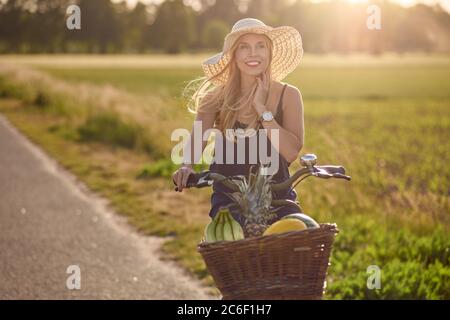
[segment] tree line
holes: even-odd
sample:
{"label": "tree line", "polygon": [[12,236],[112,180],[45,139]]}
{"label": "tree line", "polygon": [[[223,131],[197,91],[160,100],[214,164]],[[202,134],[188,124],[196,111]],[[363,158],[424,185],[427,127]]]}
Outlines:
{"label": "tree line", "polygon": [[[157,52],[169,53],[192,52],[204,50],[220,50],[225,36],[235,21],[244,17],[255,17],[272,26],[289,25],[298,29],[302,35],[305,51],[312,53],[337,53],[364,52],[376,54],[388,51],[395,52],[417,51],[428,52],[450,52],[450,15],[439,6],[426,6],[421,3],[408,9],[384,0],[371,1],[380,8],[380,30],[367,28],[368,4],[350,4],[344,1],[314,3],[302,0],[166,0],[157,5],[138,2],[132,9],[124,2],[113,2],[106,0],[0,0],[0,53],[134,53]],[[81,29],[70,30],[66,27],[67,7],[72,4],[78,5],[81,13]]]}

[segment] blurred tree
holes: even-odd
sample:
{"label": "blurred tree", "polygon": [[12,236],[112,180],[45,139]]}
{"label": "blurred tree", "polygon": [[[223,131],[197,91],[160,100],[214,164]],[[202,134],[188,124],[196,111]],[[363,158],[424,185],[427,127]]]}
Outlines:
{"label": "blurred tree", "polygon": [[25,37],[26,35],[27,23],[27,16],[23,8],[23,1],[11,0],[2,4],[0,14],[0,39],[4,48],[5,52],[19,52],[21,45],[26,41]]}
{"label": "blurred tree", "polygon": [[[359,51],[377,54],[387,51],[427,51],[450,52],[450,15],[439,6],[416,5],[407,9],[387,0],[371,0],[371,4],[377,4],[381,10],[381,30],[369,30],[366,25],[368,16],[366,4],[351,4],[345,1],[313,3],[305,0],[167,0],[157,5],[153,3],[146,4],[139,2],[134,8],[130,8],[125,1],[113,3],[109,0],[0,0],[0,52],[143,52],[149,47],[167,52],[175,53],[183,50],[209,47],[217,49],[221,48],[224,35],[230,31],[232,25],[239,19],[246,17],[256,17],[273,26],[290,25],[299,30],[302,36],[305,51],[317,53],[326,52],[338,52],[343,53]],[[66,15],[65,11],[69,4],[78,4],[81,9],[81,30],[68,30],[65,25]]]}
{"label": "blurred tree", "polygon": [[31,52],[49,52],[51,53],[64,51],[66,41],[65,36],[66,23],[65,22],[65,11],[71,2],[68,0],[36,0],[34,3],[35,7],[34,11],[29,13],[26,36],[27,40],[26,41],[30,47],[28,51]]}
{"label": "blurred tree", "polygon": [[244,17],[243,13],[239,11],[239,6],[242,1],[236,0],[200,0],[201,6],[201,10],[198,17],[197,24],[197,28],[198,34],[202,35],[209,21],[217,20],[218,19],[226,23],[229,31],[234,23],[238,20]]}
{"label": "blurred tree", "polygon": [[87,44],[88,50],[91,53],[96,52],[105,53],[113,46],[118,46],[121,39],[120,31],[122,30],[119,19],[110,0],[80,0],[79,4],[80,6],[82,18],[81,17],[82,25],[80,35],[81,40]]}
{"label": "blurred tree", "polygon": [[200,27],[204,27],[208,21],[215,19],[220,19],[225,22],[230,26],[239,19],[243,17],[242,13],[239,10],[239,5],[240,1],[236,0],[201,0],[202,6],[202,10],[200,18]]}
{"label": "blurred tree", "polygon": [[124,13],[125,22],[124,23],[124,44],[125,48],[133,48],[139,52],[143,52],[147,45],[145,41],[145,33],[149,26],[148,20],[149,16],[146,7],[142,2],[138,2],[134,9],[130,12],[128,14]]}
{"label": "blurred tree", "polygon": [[283,21],[284,17],[282,14],[285,10],[293,2],[290,0],[279,0],[275,1],[269,0],[250,0],[248,4],[247,15],[249,17],[256,18],[262,20],[266,24],[275,26],[280,25]]}
{"label": "blurred tree", "polygon": [[313,4],[309,2],[299,0],[284,9],[282,13],[283,20],[283,24],[295,27],[301,33],[304,50],[313,53],[322,53],[328,50],[326,36],[327,38],[327,32],[330,28],[330,16],[327,9],[329,5],[328,3],[323,3]]}
{"label": "blurred tree", "polygon": [[195,38],[194,29],[194,13],[191,7],[185,7],[182,0],[167,0],[158,7],[154,23],[150,26],[151,45],[157,48],[161,48],[168,53],[178,53],[189,46]]}
{"label": "blurred tree", "polygon": [[229,28],[227,24],[223,21],[218,19],[215,19],[208,22],[205,27],[202,34],[203,44],[205,48],[221,50],[223,46],[224,37],[228,34]]}

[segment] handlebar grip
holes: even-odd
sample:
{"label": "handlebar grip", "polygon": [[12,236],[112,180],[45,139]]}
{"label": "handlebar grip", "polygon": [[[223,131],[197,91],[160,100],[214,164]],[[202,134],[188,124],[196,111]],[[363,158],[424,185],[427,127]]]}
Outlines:
{"label": "handlebar grip", "polygon": [[333,176],[334,178],[343,179],[350,181],[351,181],[351,177],[343,174],[337,173],[333,174]]}
{"label": "handlebar grip", "polygon": [[345,168],[342,166],[326,165],[322,165],[320,166],[316,166],[316,168],[322,169],[326,171],[327,173],[332,174],[340,174],[345,175]]}
{"label": "handlebar grip", "polygon": [[340,173],[341,172],[331,173],[330,173],[324,170],[324,168],[320,167],[316,167],[316,169],[319,169],[312,175],[314,175],[319,178],[327,179],[331,178],[344,179],[350,181],[351,179],[351,177]]}
{"label": "handlebar grip", "polygon": [[200,178],[200,174],[198,173],[191,173],[188,178],[186,185],[186,188],[193,187],[195,186]]}
{"label": "handlebar grip", "polygon": [[[197,185],[199,181],[202,177],[204,177],[209,174],[209,170],[208,170],[197,173],[191,173],[188,177],[185,188],[198,187],[202,187],[198,185]],[[174,180],[173,182],[175,186],[175,191],[178,191],[178,187],[176,185]]]}
{"label": "handlebar grip", "polygon": [[[185,188],[188,188],[194,186],[198,180],[199,179],[195,176],[198,174],[191,173],[188,177],[188,179]],[[175,191],[179,191],[179,189],[174,180],[173,179],[173,183],[175,186]]]}

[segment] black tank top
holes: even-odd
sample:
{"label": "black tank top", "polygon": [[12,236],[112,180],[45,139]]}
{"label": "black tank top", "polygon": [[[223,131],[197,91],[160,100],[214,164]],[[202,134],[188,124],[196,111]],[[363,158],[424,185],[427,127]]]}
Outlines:
{"label": "black tank top", "polygon": [[[245,163],[241,164],[237,164],[237,144],[234,142],[234,154],[235,160],[233,164],[219,163],[213,162],[209,168],[211,172],[219,173],[225,176],[243,175],[247,178],[251,169],[253,173],[258,169],[260,161],[257,155],[257,164],[249,163],[249,144],[250,140],[247,136],[245,139]],[[267,153],[270,158],[272,152],[276,152],[276,156],[278,157],[278,171],[273,175],[272,179],[276,182],[280,182],[289,178],[289,169],[290,164],[272,145],[270,139],[266,138],[267,142]],[[230,199],[227,195],[223,195],[223,193],[228,193],[232,191],[219,183],[214,183],[213,185],[212,206],[210,216],[213,217],[218,209],[219,205],[223,205],[230,201]],[[295,190],[285,189],[272,194],[274,199],[285,199],[296,200],[297,195]],[[282,127],[283,115],[282,103],[285,89],[287,85],[285,84],[283,87],[274,118]],[[234,128],[245,128],[246,125],[238,121],[237,121]],[[224,142],[223,151],[223,159],[226,159],[226,148]],[[257,135],[258,147],[259,145],[259,136]]]}

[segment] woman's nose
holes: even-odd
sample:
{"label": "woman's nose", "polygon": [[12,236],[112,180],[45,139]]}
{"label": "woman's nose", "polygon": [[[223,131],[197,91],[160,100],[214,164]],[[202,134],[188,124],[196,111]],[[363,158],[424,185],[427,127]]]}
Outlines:
{"label": "woman's nose", "polygon": [[256,48],[251,48],[249,52],[249,58],[257,58],[257,56],[258,56],[256,52],[257,52]]}

